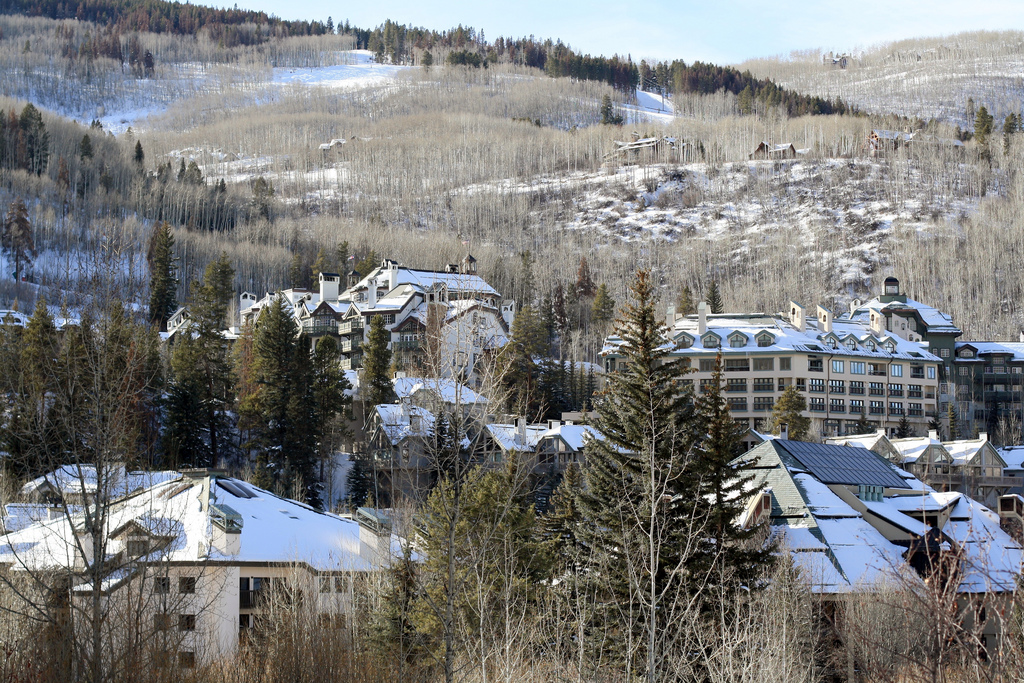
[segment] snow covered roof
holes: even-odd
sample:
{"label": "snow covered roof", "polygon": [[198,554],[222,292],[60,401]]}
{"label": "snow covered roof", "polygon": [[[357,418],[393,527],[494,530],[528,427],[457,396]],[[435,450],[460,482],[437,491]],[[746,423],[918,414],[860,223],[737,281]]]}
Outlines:
{"label": "snow covered roof", "polygon": [[[83,465],[64,465],[49,473],[40,476],[24,484],[21,490],[21,496],[28,497],[45,490],[49,490],[60,496],[73,496],[94,495],[97,490],[98,476],[96,466],[89,464]],[[160,482],[179,478],[180,473],[173,471],[128,471],[122,466],[110,466],[104,474],[104,484],[107,488],[107,495],[112,498],[117,498]]]}
{"label": "snow covered roof", "polygon": [[520,428],[513,424],[492,423],[486,425],[486,430],[504,452],[521,452],[534,451],[541,438],[548,430],[548,425],[525,425]]}
{"label": "snow covered roof", "polygon": [[979,357],[993,355],[1007,355],[1011,356],[1010,361],[1020,362],[1024,361],[1024,343],[1016,342],[970,342],[958,342],[954,345],[958,352],[962,347],[969,347],[974,349]]}
{"label": "snow covered roof", "polygon": [[391,262],[386,263],[377,267],[346,292],[368,289],[370,280],[375,279],[379,282],[387,281],[391,290],[403,284],[415,285],[425,291],[438,285],[444,285],[450,291],[492,296],[499,296],[499,293],[482,278],[475,274],[441,271],[420,270],[403,267]]}
{"label": "snow covered roof", "polygon": [[428,391],[445,403],[464,405],[487,403],[487,398],[471,389],[467,386],[451,379],[443,378],[396,377],[392,380],[395,392],[399,399],[411,397],[419,391]]}
{"label": "snow covered roof", "polygon": [[[945,442],[942,444],[949,453],[953,460],[953,463],[959,466],[970,464],[978,454],[989,442],[987,435],[983,435],[977,439],[968,439]],[[995,451],[994,447],[990,447]],[[996,454],[998,458],[997,450]]]}
{"label": "snow covered roof", "polygon": [[915,311],[927,328],[928,333],[962,334],[961,330],[955,325],[951,316],[933,307],[906,297],[906,302],[900,301],[892,301],[884,304],[879,298],[872,299],[855,310],[837,317],[835,322],[846,321],[853,321],[865,324],[869,322],[871,309],[883,313],[897,313],[911,311]]}
{"label": "snow covered roof", "polygon": [[911,464],[915,463],[931,448],[939,449],[940,453],[949,454],[937,438],[928,437],[912,437],[900,439],[895,439],[889,440],[895,450],[897,450],[903,458],[903,464]]}
{"label": "snow covered roof", "polygon": [[555,437],[560,437],[571,448],[575,451],[582,451],[587,441],[594,438],[599,438],[599,431],[588,425],[572,425],[564,424],[553,425],[540,436],[540,440]]}
{"label": "snow covered roof", "polygon": [[[224,476],[196,477],[178,475],[177,479],[163,481],[112,504],[106,522],[106,535],[117,539],[120,530],[131,528],[145,532],[162,541],[145,559],[177,562],[280,563],[304,562],[321,571],[366,571],[373,568],[373,563],[360,555],[359,527],[356,522],[315,510],[307,505],[279,497],[243,481]],[[74,536],[82,527],[82,514],[74,513],[70,516],[34,523],[0,538],[0,562],[16,569],[40,569],[70,566],[83,560],[76,556]],[[213,525],[217,507],[233,509],[240,517],[240,551],[236,554],[224,554],[213,541]]]}
{"label": "snow covered roof", "polygon": [[1006,464],[1005,470],[1020,470],[1024,469],[1024,445],[1010,446],[997,449],[1000,456]]}
{"label": "snow covered roof", "polygon": [[411,437],[427,437],[433,427],[435,419],[431,412],[418,406],[406,404],[382,404],[374,407],[379,420],[380,427],[392,445],[398,445],[403,439]]}
{"label": "snow covered roof", "polygon": [[[925,522],[924,513],[951,510],[948,520],[939,531],[942,539],[961,550],[964,572],[957,590],[964,592],[1013,590],[1022,562],[1022,548],[1005,532],[999,528],[998,517],[987,508],[961,494],[936,492],[903,470],[890,466],[910,488],[883,489],[884,494],[872,499],[850,498],[856,492],[847,485],[825,484],[799,460],[801,448],[792,453],[784,440],[764,442],[741,457],[757,461],[752,490],[764,490],[771,496],[771,526],[814,591],[827,594],[841,593],[867,586],[904,565],[908,539],[920,539],[936,533]],[[844,448],[833,447],[838,458]]]}

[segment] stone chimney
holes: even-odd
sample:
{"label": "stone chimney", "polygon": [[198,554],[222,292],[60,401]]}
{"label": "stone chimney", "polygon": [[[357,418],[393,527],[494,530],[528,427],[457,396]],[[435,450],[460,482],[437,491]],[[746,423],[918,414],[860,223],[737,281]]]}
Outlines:
{"label": "stone chimney", "polygon": [[817,315],[819,323],[819,328],[822,333],[827,334],[833,332],[833,315],[830,310],[818,304],[817,309]]}
{"label": "stone chimney", "polygon": [[804,307],[795,301],[790,301],[789,310],[789,318],[790,322],[799,332],[804,333],[806,332],[806,311]]}
{"label": "stone chimney", "polygon": [[698,305],[698,334],[702,336],[707,332],[707,302],[701,301]]}

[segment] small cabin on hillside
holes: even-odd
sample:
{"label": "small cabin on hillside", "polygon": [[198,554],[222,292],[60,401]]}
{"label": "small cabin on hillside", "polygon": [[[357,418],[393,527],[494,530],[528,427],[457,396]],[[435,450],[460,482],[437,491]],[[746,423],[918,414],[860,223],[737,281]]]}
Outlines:
{"label": "small cabin on hillside", "polygon": [[787,143],[777,144],[773,145],[763,140],[748,157],[752,160],[762,160],[767,159],[771,160],[786,159],[791,159],[796,157],[797,151],[793,144]]}

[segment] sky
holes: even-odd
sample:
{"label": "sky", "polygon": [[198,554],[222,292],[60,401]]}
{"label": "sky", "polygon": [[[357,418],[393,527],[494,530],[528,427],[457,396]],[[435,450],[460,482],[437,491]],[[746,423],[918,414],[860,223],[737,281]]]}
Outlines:
{"label": "sky", "polygon": [[[347,3],[328,0],[241,0],[238,7],[265,11],[285,19],[347,20],[361,28],[374,28],[386,19],[441,31],[461,24],[483,30],[488,41],[501,36],[557,38],[583,53],[630,55],[635,61],[643,58],[697,60],[726,64],[756,57],[787,55],[796,50],[818,49],[847,51],[905,38],[946,35],[969,30],[1024,29],[1024,0],[974,0],[967,5],[960,0],[814,0],[612,0],[442,0],[435,2],[420,0],[378,0],[374,2]],[[215,0],[199,0],[203,4],[221,5]]]}

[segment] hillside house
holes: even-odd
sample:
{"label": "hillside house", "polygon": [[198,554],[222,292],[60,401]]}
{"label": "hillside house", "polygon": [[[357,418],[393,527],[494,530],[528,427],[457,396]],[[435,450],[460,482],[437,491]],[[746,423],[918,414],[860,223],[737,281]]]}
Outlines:
{"label": "hillside house", "polygon": [[883,156],[908,146],[915,140],[916,133],[895,131],[882,129],[872,129],[868,135],[867,140],[867,149],[871,156]]}
{"label": "hillside house", "polygon": [[580,425],[560,420],[549,420],[546,431],[539,436],[536,449],[536,457],[534,467],[534,474],[548,474],[564,472],[565,468],[572,464],[582,466],[585,462],[584,447],[590,439],[599,438],[599,434],[594,427],[587,425]]}
{"label": "hillside house", "polygon": [[[189,470],[118,498],[110,498],[102,535],[106,559],[101,575],[104,601],[111,615],[139,614],[133,619],[169,636],[168,652],[153,652],[154,659],[174,658],[183,667],[200,665],[234,653],[251,628],[276,600],[302,600],[328,620],[341,620],[352,611],[355,581],[385,565],[392,550],[391,530],[364,525],[277,496],[217,470]],[[68,514],[30,524],[0,538],[0,562],[11,580],[46,577],[68,580],[68,604],[91,601],[94,592],[87,569],[92,557],[92,534],[85,531],[82,511],[70,510]]]}
{"label": "hillside house", "polygon": [[605,161],[615,161],[627,163],[650,163],[683,162],[684,151],[687,147],[686,143],[682,143],[673,137],[658,136],[642,138],[635,132],[632,141],[614,141],[615,148],[603,156]]}
{"label": "hillside house", "polygon": [[483,427],[481,449],[484,462],[490,465],[499,466],[510,461],[532,461],[536,452],[539,441],[549,428],[549,424],[528,424],[526,418],[520,417],[512,423],[488,423]]}
{"label": "hillside house", "polygon": [[797,156],[797,151],[794,145],[790,143],[772,144],[763,140],[748,157],[752,160],[775,160],[792,159]]}
{"label": "hillside house", "polygon": [[[850,591],[870,589],[875,582],[893,576],[900,566],[910,566],[923,581],[956,582],[949,587],[957,592],[959,610],[979,602],[995,607],[993,614],[1006,606],[1016,586],[1022,563],[1021,545],[1010,533],[1024,511],[1016,495],[1000,501],[999,516],[978,502],[959,492],[939,492],[865,448],[799,442],[777,439],[766,441],[741,457],[755,462],[753,490],[741,522],[746,527],[766,523],[788,552],[813,591],[830,600]],[[990,618],[979,627],[989,647],[998,646],[1004,628],[999,618]]]}
{"label": "hillside house", "polygon": [[1004,469],[1008,466],[989,439],[986,433],[982,432],[977,439],[968,439],[943,442],[943,446],[952,459],[949,476],[944,477],[942,482],[951,490],[961,490],[975,498],[994,506],[999,497],[1006,494],[1018,483],[1011,478],[1004,476]]}
{"label": "hillside house", "polygon": [[996,433],[1004,422],[1013,423],[1021,418],[1024,401],[1024,342],[971,342],[956,342],[952,361],[953,369],[950,377],[949,398],[956,410],[960,429],[965,432],[985,431],[989,433]]}
{"label": "hillside house", "polygon": [[[437,364],[436,375],[475,380],[479,362],[502,347],[507,341],[515,310],[514,302],[503,302],[498,292],[477,275],[475,258],[468,254],[460,265],[450,265],[446,271],[429,271],[406,268],[388,258],[366,276],[354,275],[352,285],[340,292],[340,275],[321,272],[318,293],[296,288],[268,294],[261,299],[243,292],[240,302],[240,326],[255,324],[261,312],[281,295],[295,317],[297,328],[314,342],[322,336],[329,335],[339,338],[344,369],[357,369],[361,362],[361,346],[366,341],[372,317],[382,316],[391,336],[391,351],[408,368],[425,368],[432,362]],[[234,328],[230,333],[237,336],[240,328]]]}

